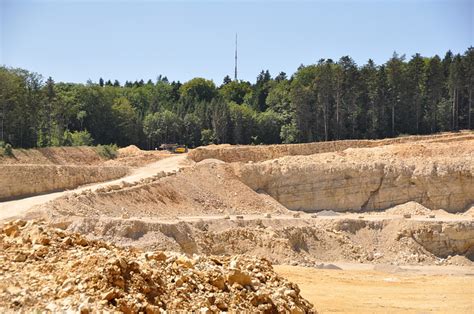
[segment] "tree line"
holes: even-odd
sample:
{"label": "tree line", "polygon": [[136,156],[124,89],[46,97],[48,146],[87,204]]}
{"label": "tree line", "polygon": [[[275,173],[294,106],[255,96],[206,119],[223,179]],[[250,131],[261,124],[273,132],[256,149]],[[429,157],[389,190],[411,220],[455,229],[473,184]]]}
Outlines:
{"label": "tree line", "polygon": [[443,56],[424,57],[417,53],[408,59],[395,53],[385,64],[377,65],[371,60],[359,67],[348,55],[337,60],[321,59],[315,64],[299,67],[291,77],[282,72],[272,78],[268,70],[260,72],[255,83],[233,80],[227,75],[220,86],[205,78],[195,78],[184,83],[172,81],[161,75],[154,81],[121,82],[101,79],[96,83],[89,81],[85,84],[55,82],[50,76],[45,81],[41,75],[21,69],[0,67],[0,142],[23,148],[71,145],[114,144],[121,146],[132,144],[151,149],[163,143],[179,143],[194,147],[211,143],[252,144],[290,143],[364,138],[371,139],[393,137],[402,134],[427,134],[443,131],[473,128],[472,96],[474,87],[474,48],[470,47],[462,54],[453,54],[450,50]]}

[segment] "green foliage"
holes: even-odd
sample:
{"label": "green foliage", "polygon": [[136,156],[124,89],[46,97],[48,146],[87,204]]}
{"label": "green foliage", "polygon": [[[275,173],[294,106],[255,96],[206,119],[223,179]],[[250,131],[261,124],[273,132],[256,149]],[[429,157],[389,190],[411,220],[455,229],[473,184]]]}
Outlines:
{"label": "green foliage", "polygon": [[118,146],[114,144],[110,144],[108,145],[98,145],[96,148],[97,153],[102,157],[106,159],[114,159],[117,157],[118,147]]}
{"label": "green foliage", "polygon": [[211,101],[216,95],[217,91],[215,85],[212,81],[201,78],[194,78],[187,82],[181,86],[179,91],[181,96],[184,100],[205,101]]}
{"label": "green foliage", "polygon": [[82,131],[75,131],[71,132],[67,131],[66,130],[64,138],[65,142],[67,141],[70,146],[91,146],[93,143],[93,139],[90,133],[86,130]]}
{"label": "green foliage", "polygon": [[5,146],[5,142],[4,141],[0,141],[0,148],[4,148]]}
{"label": "green foliage", "polygon": [[179,118],[177,114],[168,110],[163,111],[165,112],[159,112],[152,114],[147,115],[144,120],[143,125],[143,129],[144,133],[147,137],[153,146],[158,146],[163,143],[175,143],[180,142],[179,140],[182,133],[182,128],[183,122],[181,118]]}
{"label": "green foliage", "polygon": [[225,101],[230,102],[234,102],[240,105],[245,102],[244,101],[247,95],[251,94],[252,90],[251,89],[250,83],[242,81],[238,82],[239,81],[232,81],[220,87],[219,92],[222,96]]}
{"label": "green foliage", "polygon": [[287,124],[282,126],[280,136],[282,140],[282,143],[287,144],[295,143],[297,142],[298,134],[298,130],[295,124],[291,123],[292,124]]}
{"label": "green foliage", "polygon": [[252,141],[257,143],[274,144],[281,143],[280,134],[282,127],[283,118],[277,113],[271,110],[267,110],[266,112],[258,113],[255,120],[257,127],[257,135],[256,140]]}
{"label": "green foliage", "polygon": [[183,126],[184,124],[185,140],[185,144],[190,147],[195,147],[200,145],[201,139],[201,122],[199,118],[196,114],[190,113],[189,113],[184,117]]}
{"label": "green foliage", "polygon": [[256,121],[255,123],[256,112],[247,105],[239,105],[235,103],[231,103],[229,106],[229,113],[231,122],[232,130],[232,135],[233,143],[240,144],[250,144],[252,141],[252,136],[255,129]]}
{"label": "green foliage", "polygon": [[214,131],[210,129],[205,129],[201,131],[201,141],[202,145],[209,145],[214,143],[215,139]]}
{"label": "green foliage", "polygon": [[3,155],[7,157],[12,157],[14,156],[12,146],[11,144],[7,143],[4,147],[3,151]]}
{"label": "green foliage", "polygon": [[231,121],[230,118],[229,107],[227,103],[221,98],[217,98],[212,101],[210,105],[211,110],[212,122],[212,127],[214,131],[214,137],[215,141],[219,144],[223,143],[227,143],[229,139]]}
{"label": "green foliage", "polygon": [[112,111],[114,122],[113,128],[115,129],[115,133],[117,138],[116,143],[121,146],[126,146],[137,142],[138,140],[137,110],[133,107],[128,99],[124,97],[120,97],[113,100]]}
{"label": "green foliage", "polygon": [[195,78],[181,84],[160,75],[156,81],[127,81],[122,86],[119,81],[101,79],[98,84],[89,81],[85,84],[61,83],[26,70],[0,67],[0,140],[21,148],[41,146],[82,145],[101,144],[115,143],[121,146],[133,144],[150,149],[161,143],[172,142],[194,146],[211,143],[251,144],[287,143],[358,138],[381,138],[403,134],[425,134],[474,127],[472,101],[474,90],[474,48],[469,47],[463,55],[448,51],[444,57],[426,57],[416,54],[406,59],[395,53],[385,64],[377,65],[371,60],[359,67],[349,56],[343,56],[337,61],[321,59],[317,63],[299,67],[291,77],[282,72],[273,79],[268,71],[261,71],[254,83],[233,80],[227,77],[218,89],[211,80]]}

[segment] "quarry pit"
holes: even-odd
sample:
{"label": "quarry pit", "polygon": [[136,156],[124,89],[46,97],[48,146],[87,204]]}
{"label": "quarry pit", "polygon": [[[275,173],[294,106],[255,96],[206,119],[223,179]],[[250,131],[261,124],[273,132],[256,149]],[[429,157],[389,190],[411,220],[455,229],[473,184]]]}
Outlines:
{"label": "quarry pit", "polygon": [[[18,225],[18,236],[40,224],[50,234],[71,234],[95,247],[109,242],[115,248],[105,248],[124,259],[123,249],[141,252],[163,252],[174,257],[165,261],[181,272],[186,262],[208,269],[220,263],[224,274],[236,270],[258,274],[227,260],[242,258],[241,265],[259,264],[266,276],[292,293],[278,298],[261,277],[256,287],[249,283],[249,295],[241,296],[248,308],[258,311],[311,311],[310,301],[318,311],[338,310],[326,300],[331,296],[317,291],[323,288],[323,280],[309,282],[296,275],[302,269],[336,276],[333,285],[338,287],[348,274],[355,280],[363,272],[376,272],[378,280],[373,289],[380,289],[380,276],[390,276],[401,282],[412,279],[422,286],[424,281],[413,275],[444,276],[451,284],[474,285],[474,132],[464,131],[426,136],[413,136],[382,140],[362,140],[263,146],[212,145],[195,149],[183,155],[141,151],[135,147],[124,148],[115,161],[104,161],[87,148],[67,152],[52,149],[39,155],[33,150],[28,157],[18,152],[15,161],[0,158],[0,169],[9,176],[2,176],[0,214],[4,232],[0,237],[5,253],[1,257],[5,264],[26,249],[24,262],[41,263],[34,251],[40,243],[11,244],[12,235],[6,231]],[[123,289],[113,283],[101,290],[115,289],[116,296],[95,306],[105,309],[116,308],[142,310],[152,306],[180,309],[166,297],[139,302],[134,299],[142,292]],[[11,309],[36,309],[15,287],[28,274],[20,274],[17,282],[10,278],[0,288],[0,307]],[[469,312],[472,308],[472,290],[456,294],[456,304],[439,300],[438,311]],[[85,302],[73,288],[59,297],[47,294],[55,309],[76,309]],[[421,302],[414,305],[401,300],[399,309],[416,312],[426,310]],[[229,304],[228,310],[239,310],[239,300],[223,293],[220,298]],[[370,305],[361,297],[366,311],[381,310],[384,300]],[[196,310],[203,308],[222,310],[215,299],[209,304],[203,301]],[[276,272],[301,286],[296,288],[279,277]],[[34,185],[18,177],[19,172],[24,178],[35,177]],[[208,297],[212,290],[200,289],[199,295]],[[2,269],[0,277],[8,277],[8,270]],[[226,282],[234,293],[248,289],[233,288]],[[257,297],[259,291],[267,291],[264,297]],[[39,304],[37,309],[44,309],[49,304]],[[58,243],[56,250],[67,250]],[[8,300],[16,298],[18,302],[13,304]],[[14,254],[7,254],[16,245]],[[139,264],[139,252],[134,255]],[[214,255],[220,261],[212,262]],[[134,280],[124,277],[126,283]]]}

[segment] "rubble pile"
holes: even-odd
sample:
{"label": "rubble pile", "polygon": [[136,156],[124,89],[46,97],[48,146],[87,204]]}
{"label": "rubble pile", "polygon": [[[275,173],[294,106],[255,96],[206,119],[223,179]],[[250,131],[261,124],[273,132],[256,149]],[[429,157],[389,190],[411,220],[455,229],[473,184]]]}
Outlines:
{"label": "rubble pile", "polygon": [[49,227],[42,222],[17,220],[6,224],[0,230],[0,309],[8,310],[47,311],[57,312],[74,311],[85,313],[96,311],[111,311],[156,313],[175,310],[198,311],[205,313],[228,311],[312,313],[312,304],[301,297],[298,286],[277,275],[268,260],[239,256],[229,257],[197,256],[189,257],[180,254],[159,251],[147,252],[132,248],[120,248],[105,242],[88,240],[84,236]]}

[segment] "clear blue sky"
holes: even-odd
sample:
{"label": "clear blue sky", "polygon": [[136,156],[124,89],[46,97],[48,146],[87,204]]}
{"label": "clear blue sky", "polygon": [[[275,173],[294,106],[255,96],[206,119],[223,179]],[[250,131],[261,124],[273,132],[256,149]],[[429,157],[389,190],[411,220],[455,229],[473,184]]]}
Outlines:
{"label": "clear blue sky", "polygon": [[396,51],[409,57],[417,52],[428,57],[437,54],[443,56],[449,48],[455,53],[462,53],[473,44],[473,1],[407,1],[295,1],[291,2],[271,1],[173,1],[40,1],[0,0],[0,64],[28,69],[61,81],[75,82],[98,81],[99,77],[118,81],[155,78],[161,73],[171,80],[185,81],[197,76],[212,79],[219,85],[226,74],[233,76],[235,32],[239,33],[239,78],[253,82],[261,69],[269,69],[273,76],[281,70],[292,75],[300,64],[311,64],[322,58],[338,59],[344,55],[350,55],[360,66],[371,58],[378,64],[383,63]]}

